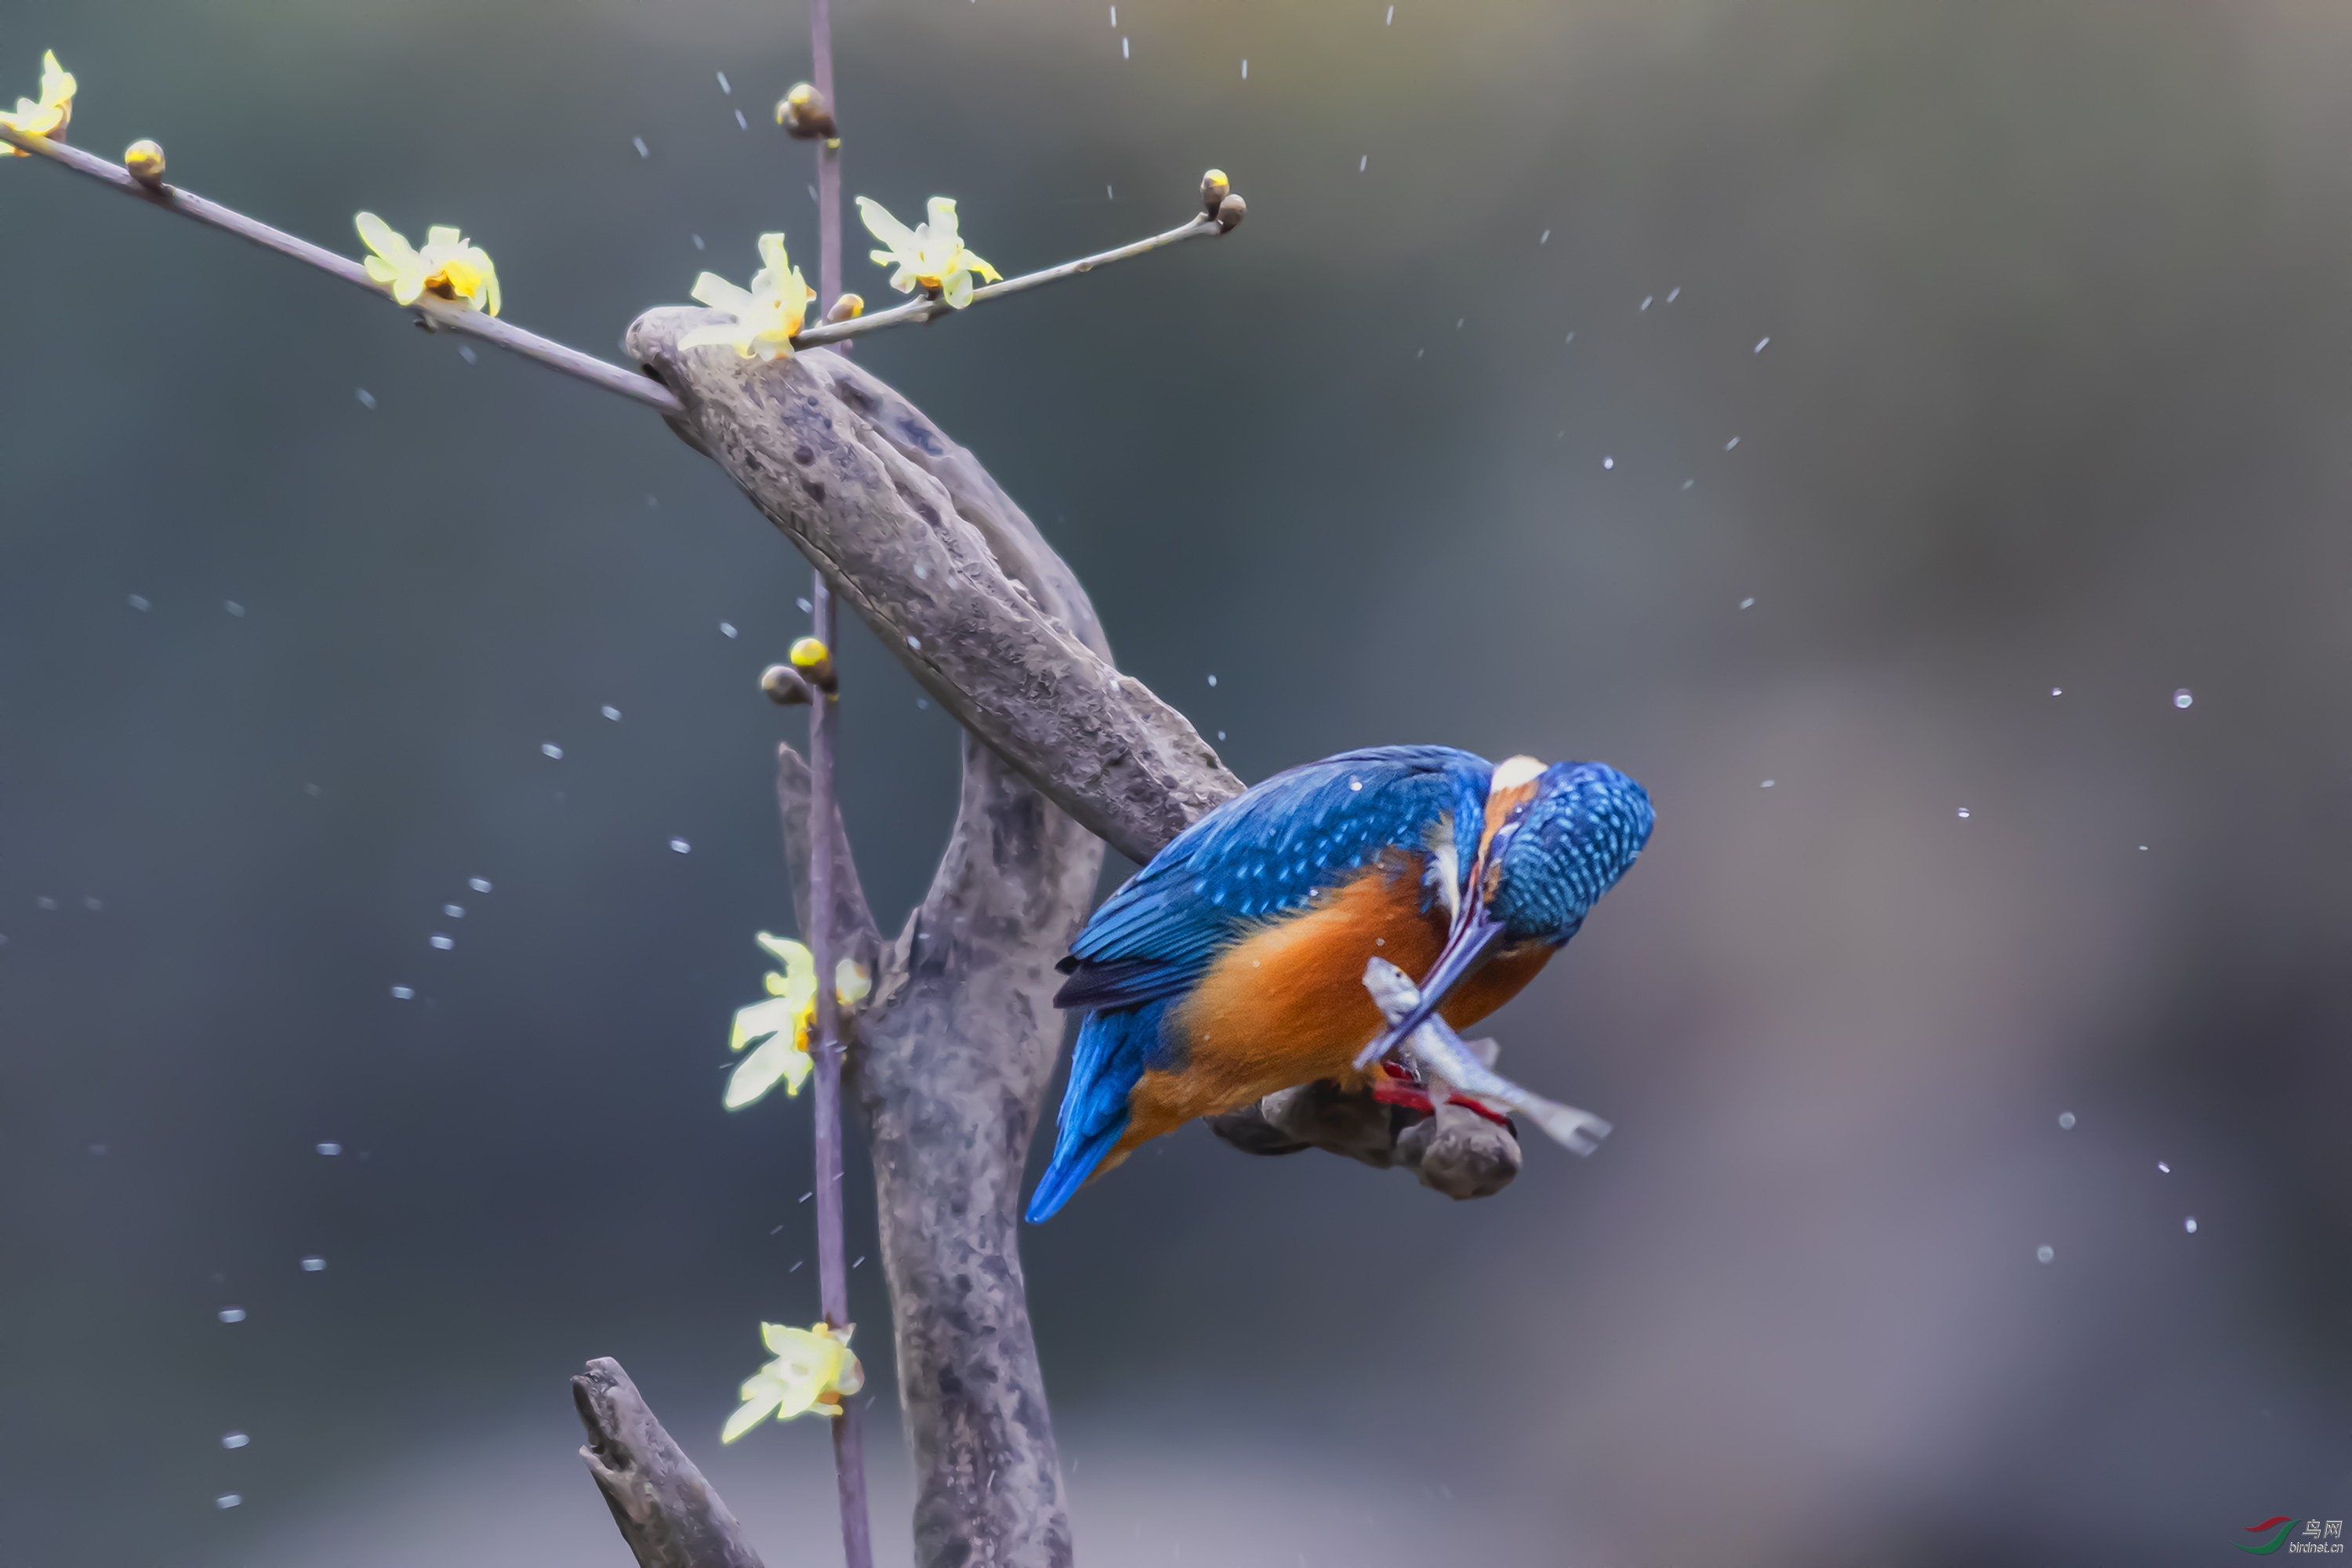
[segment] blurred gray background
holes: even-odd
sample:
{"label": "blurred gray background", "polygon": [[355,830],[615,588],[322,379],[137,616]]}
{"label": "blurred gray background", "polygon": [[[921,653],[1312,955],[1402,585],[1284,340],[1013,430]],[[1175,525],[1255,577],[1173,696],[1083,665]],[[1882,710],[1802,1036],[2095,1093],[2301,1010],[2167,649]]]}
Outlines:
{"label": "blurred gray background", "polygon": [[[2307,0],[1838,4],[1285,0],[837,0],[846,185],[908,216],[950,193],[974,247],[1012,272],[1169,226],[1214,163],[1252,203],[1246,229],[859,351],[986,461],[1088,582],[1124,666],[1185,709],[1245,778],[1349,746],[1410,740],[1611,761],[1646,781],[1661,814],[1651,853],[1497,1032],[1518,1075],[1618,1124],[1590,1162],[1539,1146],[1506,1195],[1466,1205],[1323,1156],[1252,1162],[1190,1129],[1024,1237],[1084,1563],[1754,1565],[2224,1563],[2273,1514],[2352,1516],[2347,654],[2352,656],[2352,11]],[[642,411],[488,353],[475,364],[341,285],[22,161],[0,180],[0,1565],[625,1564],[579,1460],[565,1378],[588,1355],[620,1356],[781,1567],[838,1561],[824,1434],[809,1421],[717,1446],[762,1318],[813,1318],[806,1102],[720,1111],[729,1014],[761,994],[754,931],[790,928],[770,785],[781,717],[752,682],[804,626],[805,567],[721,478]],[[46,46],[81,76],[74,139],[102,153],[155,135],[183,184],[350,253],[352,213],[462,226],[499,259],[512,320],[593,351],[779,226],[814,267],[808,158],[767,117],[808,61],[799,4],[0,0],[0,89],[29,92]],[[942,846],[956,784],[952,729],[861,631],[848,637],[845,795],[868,885],[894,926]],[[854,1273],[889,1561],[908,1554],[885,1309],[871,1262]],[[853,1181],[851,1254],[871,1250],[871,1210]]]}

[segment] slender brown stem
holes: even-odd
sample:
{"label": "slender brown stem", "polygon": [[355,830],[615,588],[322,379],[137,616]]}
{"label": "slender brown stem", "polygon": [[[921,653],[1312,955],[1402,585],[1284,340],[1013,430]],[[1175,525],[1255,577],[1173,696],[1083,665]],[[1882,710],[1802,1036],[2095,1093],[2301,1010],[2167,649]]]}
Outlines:
{"label": "slender brown stem", "polygon": [[[1089,272],[1094,268],[1189,240],[1217,237],[1227,232],[1216,220],[1202,214],[1174,229],[1097,254],[975,289],[970,303],[976,304]],[[955,312],[944,300],[919,295],[907,303],[843,322],[820,324],[807,329],[792,340],[796,350],[837,344],[851,338],[899,326],[923,323]],[[833,191],[837,204],[837,179]]]}
{"label": "slender brown stem", "polygon": [[[811,858],[811,949],[819,978],[814,1100],[817,1223],[821,1301],[825,1319],[837,1327],[849,1321],[843,1211],[842,1051],[834,976],[836,931],[833,931],[835,840],[829,830],[814,834]],[[872,1547],[863,1448],[862,1411],[853,1400],[833,1424],[845,1568],[872,1568]],[[819,197],[819,305],[828,310],[841,290],[842,252],[839,157],[836,138],[819,142],[816,158]],[[814,821],[829,825],[835,810],[835,752],[839,715],[836,697],[819,691],[811,710],[810,757]],[[814,86],[839,121],[834,82],[829,0],[812,0],[811,18]],[[814,635],[830,650],[835,647],[835,614],[830,587],[821,571],[814,574],[811,600]]]}
{"label": "slender brown stem", "polygon": [[[395,303],[383,287],[369,277],[362,264],[169,184],[150,190],[121,166],[67,144],[0,126],[0,140],[159,207],[299,260],[363,289],[383,301]],[[673,416],[683,412],[677,397],[650,377],[546,339],[477,310],[427,298],[403,308],[429,331],[452,331],[478,338],[530,360]]]}

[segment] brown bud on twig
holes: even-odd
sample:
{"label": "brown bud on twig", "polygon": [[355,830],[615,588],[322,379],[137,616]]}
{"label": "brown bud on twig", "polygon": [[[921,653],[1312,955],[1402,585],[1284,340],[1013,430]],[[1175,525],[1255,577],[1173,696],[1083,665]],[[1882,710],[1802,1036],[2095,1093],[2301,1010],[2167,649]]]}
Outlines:
{"label": "brown bud on twig", "polygon": [[807,705],[813,703],[814,694],[808,682],[790,666],[779,664],[768,668],[761,676],[761,687],[772,701],[781,706]]}
{"label": "brown bud on twig", "polygon": [[794,86],[776,107],[776,119],[791,137],[797,140],[837,140],[839,132],[829,105],[822,94],[810,83],[803,82]]}
{"label": "brown bud on twig", "polygon": [[1239,226],[1246,216],[1246,204],[1239,195],[1226,195],[1214,209],[1213,215],[1222,230],[1229,232]]}
{"label": "brown bud on twig", "polygon": [[1210,216],[1216,216],[1221,203],[1230,195],[1230,182],[1223,171],[1213,168],[1204,173],[1201,185],[1201,196],[1203,211]]}
{"label": "brown bud on twig", "polygon": [[130,173],[143,186],[151,190],[160,189],[165,172],[165,160],[163,148],[153,140],[141,140],[131,144],[124,154],[124,163]]}
{"label": "brown bud on twig", "polygon": [[811,636],[796,641],[790,651],[791,663],[808,683],[829,695],[835,693],[838,688],[837,671],[832,656],[825,644]]}
{"label": "brown bud on twig", "polygon": [[861,296],[852,291],[840,295],[824,314],[824,320],[826,323],[836,324],[856,319],[863,313],[866,305]]}

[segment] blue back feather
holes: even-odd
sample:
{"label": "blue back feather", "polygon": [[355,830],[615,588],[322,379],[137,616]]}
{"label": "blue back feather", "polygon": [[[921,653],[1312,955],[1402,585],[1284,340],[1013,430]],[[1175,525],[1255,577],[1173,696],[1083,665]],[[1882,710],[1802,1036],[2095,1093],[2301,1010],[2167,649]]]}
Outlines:
{"label": "blue back feather", "polygon": [[[1225,948],[1265,921],[1305,910],[1314,898],[1345,882],[1392,846],[1418,850],[1445,813],[1469,824],[1479,821],[1492,768],[1485,759],[1453,748],[1402,745],[1346,752],[1284,772],[1226,803],[1193,824],[1098,909],[1074,944],[1064,968],[1077,971],[1056,1003],[1097,1008],[1129,1005],[1186,990]],[[1467,874],[1469,855],[1463,854],[1456,874]]]}

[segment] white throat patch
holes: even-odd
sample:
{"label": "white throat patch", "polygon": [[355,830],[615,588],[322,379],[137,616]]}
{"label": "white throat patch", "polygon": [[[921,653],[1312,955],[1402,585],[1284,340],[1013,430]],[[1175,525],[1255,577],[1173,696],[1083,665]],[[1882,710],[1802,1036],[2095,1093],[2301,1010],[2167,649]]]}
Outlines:
{"label": "white throat patch", "polygon": [[1545,764],[1536,758],[1523,754],[1509,757],[1496,766],[1490,783],[1490,795],[1522,786],[1534,781],[1543,773]]}

